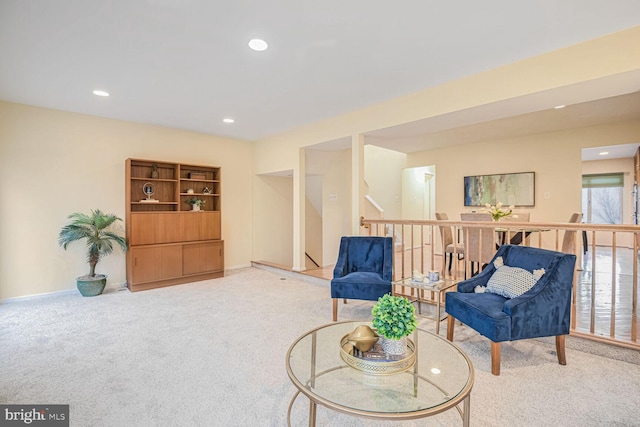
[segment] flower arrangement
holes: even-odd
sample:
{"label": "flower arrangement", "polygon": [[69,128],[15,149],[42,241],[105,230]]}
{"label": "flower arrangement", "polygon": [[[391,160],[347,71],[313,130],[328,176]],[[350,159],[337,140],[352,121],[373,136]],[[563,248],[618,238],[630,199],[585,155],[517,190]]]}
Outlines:
{"label": "flower arrangement", "polygon": [[486,212],[488,212],[492,217],[493,221],[498,221],[502,218],[512,215],[513,210],[515,206],[511,205],[503,210],[503,204],[499,202],[494,206],[490,205],[489,203],[485,204],[486,208]]}
{"label": "flower arrangement", "polygon": [[372,323],[373,327],[377,329],[378,334],[388,339],[397,340],[412,333],[417,327],[417,322],[415,314],[415,308],[407,298],[386,294],[379,298],[372,310],[373,319]]}

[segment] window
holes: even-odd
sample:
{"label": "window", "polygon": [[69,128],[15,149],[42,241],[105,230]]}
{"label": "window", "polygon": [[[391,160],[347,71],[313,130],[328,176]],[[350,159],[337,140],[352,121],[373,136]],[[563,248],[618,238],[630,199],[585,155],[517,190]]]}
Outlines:
{"label": "window", "polygon": [[584,221],[588,223],[609,224],[622,224],[623,199],[624,173],[609,173],[607,174],[599,174],[583,175],[582,180],[582,209],[584,216]]}

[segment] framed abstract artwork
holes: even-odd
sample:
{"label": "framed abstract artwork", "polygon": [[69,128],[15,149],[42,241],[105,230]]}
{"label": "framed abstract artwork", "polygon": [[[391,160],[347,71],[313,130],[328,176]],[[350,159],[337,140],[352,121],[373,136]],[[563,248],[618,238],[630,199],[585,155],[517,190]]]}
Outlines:
{"label": "framed abstract artwork", "polygon": [[464,206],[483,206],[487,203],[494,205],[499,202],[505,205],[524,206],[535,206],[535,172],[517,173],[470,176],[464,176]]}

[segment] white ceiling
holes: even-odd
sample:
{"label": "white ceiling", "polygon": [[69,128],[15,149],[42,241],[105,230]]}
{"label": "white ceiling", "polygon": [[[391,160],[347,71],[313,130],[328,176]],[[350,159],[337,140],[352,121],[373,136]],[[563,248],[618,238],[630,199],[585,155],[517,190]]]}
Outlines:
{"label": "white ceiling", "polygon": [[632,158],[640,147],[640,143],[615,145],[603,147],[582,148],[582,160],[587,161],[593,161],[620,158]]}
{"label": "white ceiling", "polygon": [[[259,139],[303,125],[576,43],[640,25],[640,0],[541,0],[533,2],[506,0],[467,0],[449,1],[406,0],[399,2],[377,0],[269,1],[245,0],[224,1],[200,0],[64,0],[48,1],[0,0],[0,99],[8,101],[251,140]],[[403,151],[412,151],[424,144],[419,135],[431,133],[438,144],[460,139],[461,132],[472,135],[495,132],[494,125],[513,126],[499,121],[481,125],[476,122],[506,117],[475,111],[446,118],[447,126],[420,129],[423,124],[371,133],[368,137],[383,141],[406,139]],[[249,38],[263,37],[271,47],[261,54],[246,47]],[[512,110],[521,116],[513,123],[526,126],[531,111]],[[94,88],[109,91],[111,96],[103,99],[92,94]],[[235,124],[222,124],[223,117],[234,117]],[[572,115],[570,108],[559,114]],[[556,120],[546,113],[545,121]]]}

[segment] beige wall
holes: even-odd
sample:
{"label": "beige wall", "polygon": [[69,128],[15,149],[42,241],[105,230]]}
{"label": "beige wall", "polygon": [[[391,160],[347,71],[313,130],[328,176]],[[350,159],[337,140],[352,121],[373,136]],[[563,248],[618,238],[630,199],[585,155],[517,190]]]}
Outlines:
{"label": "beige wall", "polygon": [[[315,208],[311,202],[307,198],[305,209],[305,251],[319,266],[323,266],[322,251],[322,216]],[[305,267],[308,269],[316,267],[312,261],[306,256],[305,263]]]}
{"label": "beige wall", "polygon": [[[116,214],[124,219],[125,159],[130,157],[218,166],[222,166],[222,236],[225,241],[225,267],[231,268],[250,264],[251,245],[251,200],[252,143],[160,127],[133,123],[4,102],[0,102],[0,299],[74,289],[76,276],[88,273],[83,243],[73,244],[66,252],[57,245],[57,236],[69,213],[84,212],[97,208]],[[100,262],[97,271],[108,275],[108,285],[125,283],[125,257],[117,251]]]}
{"label": "beige wall", "polygon": [[313,150],[307,150],[306,159],[306,165],[307,173],[322,176],[322,255],[323,265],[330,265],[336,262],[341,236],[350,234],[350,208],[351,192],[349,183],[351,174],[351,149],[343,150],[330,152]]}
{"label": "beige wall", "polygon": [[253,242],[253,252],[251,259],[257,261],[267,261],[287,267],[292,267],[293,253],[293,179],[289,177],[262,175],[258,175],[254,177],[253,193],[254,207],[252,220],[254,225]]}
{"label": "beige wall", "polygon": [[[521,208],[517,210],[531,212],[531,222],[566,222],[572,213],[581,211],[581,202],[582,148],[599,146],[625,144],[640,140],[640,121],[636,121],[556,132],[543,133],[523,137],[444,148],[412,154],[408,156],[408,164],[413,167],[432,165],[436,165],[437,176],[436,193],[436,211],[447,213],[450,219],[460,219],[460,212],[466,212],[472,209],[464,206],[463,195],[463,177],[469,175],[477,175],[518,172],[535,172],[535,206],[531,208]],[[550,198],[544,197],[547,192]]]}
{"label": "beige wall", "polygon": [[407,154],[371,145],[365,145],[364,150],[365,174],[365,180],[368,185],[368,190],[369,194],[384,210],[384,214],[385,218],[401,218],[402,214],[402,169],[406,166]]}

